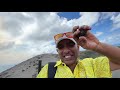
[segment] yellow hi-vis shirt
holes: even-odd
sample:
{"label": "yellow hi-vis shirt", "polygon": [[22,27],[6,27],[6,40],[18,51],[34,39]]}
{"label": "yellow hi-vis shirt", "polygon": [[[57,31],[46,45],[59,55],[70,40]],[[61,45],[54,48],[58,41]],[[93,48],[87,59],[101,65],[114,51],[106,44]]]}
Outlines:
{"label": "yellow hi-vis shirt", "polygon": [[[54,77],[55,78],[111,78],[112,76],[112,74],[110,70],[109,59],[106,57],[99,57],[94,59],[92,58],[86,58],[82,60],[79,60],[78,58],[78,62],[75,68],[73,74],[72,72],[68,66],[66,66],[66,64],[61,61],[62,60],[57,61],[55,66],[53,67],[57,67],[56,73]],[[39,74],[38,73],[37,78],[47,78],[48,76],[48,64],[46,64],[41,70]]]}

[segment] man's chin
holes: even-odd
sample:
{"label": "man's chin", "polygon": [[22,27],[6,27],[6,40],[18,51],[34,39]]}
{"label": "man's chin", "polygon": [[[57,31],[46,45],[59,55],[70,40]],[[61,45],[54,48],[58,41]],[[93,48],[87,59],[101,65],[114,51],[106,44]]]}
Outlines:
{"label": "man's chin", "polygon": [[64,63],[67,65],[71,65],[75,63],[75,61],[73,60],[64,60]]}

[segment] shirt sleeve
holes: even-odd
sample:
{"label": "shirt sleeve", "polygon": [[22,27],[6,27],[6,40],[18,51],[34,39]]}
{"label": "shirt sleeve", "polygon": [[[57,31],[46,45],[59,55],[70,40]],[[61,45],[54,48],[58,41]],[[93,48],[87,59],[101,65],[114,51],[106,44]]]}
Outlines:
{"label": "shirt sleeve", "polygon": [[112,77],[112,74],[110,70],[109,59],[106,57],[98,57],[97,59],[96,57],[94,61],[93,59],[93,64],[95,76],[98,78],[108,78]]}
{"label": "shirt sleeve", "polygon": [[36,78],[47,78],[48,77],[47,72],[48,74],[48,64],[46,64],[41,70],[37,76]]}

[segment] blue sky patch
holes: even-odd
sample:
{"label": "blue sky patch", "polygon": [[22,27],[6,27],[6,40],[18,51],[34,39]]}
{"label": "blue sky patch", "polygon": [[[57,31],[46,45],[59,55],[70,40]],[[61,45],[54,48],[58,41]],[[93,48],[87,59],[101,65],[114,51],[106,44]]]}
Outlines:
{"label": "blue sky patch", "polygon": [[68,20],[75,19],[79,18],[80,16],[79,12],[61,12],[57,14],[61,17],[64,17],[68,19]]}

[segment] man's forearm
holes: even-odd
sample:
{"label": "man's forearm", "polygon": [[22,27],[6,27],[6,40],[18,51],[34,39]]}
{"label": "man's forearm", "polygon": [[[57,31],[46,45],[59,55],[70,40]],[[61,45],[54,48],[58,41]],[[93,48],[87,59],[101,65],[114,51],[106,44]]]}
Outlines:
{"label": "man's forearm", "polygon": [[99,44],[94,51],[95,51],[104,55],[108,57],[111,61],[112,62],[117,63],[115,64],[120,64],[120,48],[113,46],[103,43],[100,42]]}

